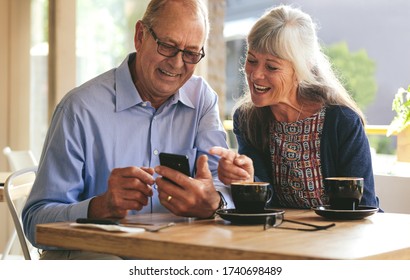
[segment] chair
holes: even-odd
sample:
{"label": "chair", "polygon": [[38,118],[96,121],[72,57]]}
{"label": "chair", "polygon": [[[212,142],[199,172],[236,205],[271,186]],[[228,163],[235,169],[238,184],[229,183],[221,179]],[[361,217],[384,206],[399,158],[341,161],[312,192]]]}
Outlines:
{"label": "chair", "polygon": [[12,217],[15,228],[24,257],[27,260],[31,260],[31,256],[30,252],[29,247],[34,248],[26,239],[23,229],[21,218],[21,213],[28,196],[30,194],[37,170],[36,166],[19,170],[12,173],[7,179],[4,186],[4,193],[9,211]]}
{"label": "chair", "polygon": [[[12,172],[26,168],[33,167],[39,165],[33,154],[30,150],[12,150],[8,146],[3,149],[3,153],[6,157],[8,161],[9,166]],[[14,230],[5,247],[1,259],[5,260],[9,254],[13,244],[16,239],[17,235],[16,231]]]}
{"label": "chair", "polygon": [[11,150],[11,148],[7,146],[3,150],[3,154],[7,157],[10,168],[12,172],[22,169],[38,165],[38,163],[33,154],[30,150]]}

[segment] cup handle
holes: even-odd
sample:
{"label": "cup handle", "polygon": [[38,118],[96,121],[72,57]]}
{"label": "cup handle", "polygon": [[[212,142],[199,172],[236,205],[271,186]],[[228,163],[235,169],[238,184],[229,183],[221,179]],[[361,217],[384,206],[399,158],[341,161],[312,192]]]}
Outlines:
{"label": "cup handle", "polygon": [[266,203],[267,206],[271,201],[273,196],[273,190],[272,188],[274,187],[270,186],[269,185],[268,192],[268,199]]}

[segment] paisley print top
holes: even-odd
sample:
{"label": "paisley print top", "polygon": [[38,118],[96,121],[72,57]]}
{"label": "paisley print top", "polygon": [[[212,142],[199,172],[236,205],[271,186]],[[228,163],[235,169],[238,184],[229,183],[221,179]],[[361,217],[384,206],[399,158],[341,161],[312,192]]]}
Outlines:
{"label": "paisley print top", "polygon": [[320,142],[326,110],[324,106],[319,112],[308,118],[291,123],[281,122],[273,120],[270,125],[270,148],[272,164],[273,186],[279,204],[284,207],[305,208],[309,208],[313,206],[327,204],[328,198],[324,192],[322,173],[321,169]]}

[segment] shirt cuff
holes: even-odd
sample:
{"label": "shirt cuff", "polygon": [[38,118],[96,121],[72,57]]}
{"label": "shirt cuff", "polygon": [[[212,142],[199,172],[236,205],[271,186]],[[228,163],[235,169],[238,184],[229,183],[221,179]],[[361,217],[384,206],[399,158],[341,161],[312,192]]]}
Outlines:
{"label": "shirt cuff", "polygon": [[229,186],[224,186],[224,185],[222,186],[216,186],[216,190],[220,192],[224,197],[227,204],[226,208],[228,209],[235,208],[232,200],[230,188]]}
{"label": "shirt cuff", "polygon": [[93,197],[88,199],[71,205],[72,206],[70,210],[69,211],[69,219],[70,221],[74,221],[78,218],[87,218],[88,216],[88,210],[91,199],[95,198]]}

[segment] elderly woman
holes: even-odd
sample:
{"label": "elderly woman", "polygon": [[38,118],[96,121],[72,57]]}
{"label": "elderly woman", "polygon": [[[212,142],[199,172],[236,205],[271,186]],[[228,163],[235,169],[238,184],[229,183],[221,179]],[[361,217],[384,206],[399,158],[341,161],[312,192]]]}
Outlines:
{"label": "elderly woman", "polygon": [[378,207],[379,202],[375,194],[374,182],[369,144],[364,129],[364,115],[333,73],[329,62],[320,49],[314,23],[310,16],[298,9],[283,5],[274,8],[264,14],[253,26],[247,38],[248,50],[246,58],[245,69],[249,90],[242,99],[238,101],[234,115],[234,132],[238,141],[238,153],[218,147],[212,148],[211,153],[221,156],[219,163],[218,172],[220,180],[226,184],[239,180],[269,181],[273,187],[274,193],[272,207],[308,208],[329,203],[323,183],[325,177],[344,176],[363,177],[365,185],[361,205]]}

